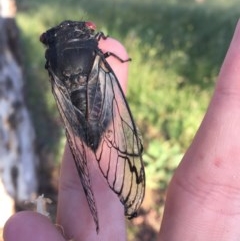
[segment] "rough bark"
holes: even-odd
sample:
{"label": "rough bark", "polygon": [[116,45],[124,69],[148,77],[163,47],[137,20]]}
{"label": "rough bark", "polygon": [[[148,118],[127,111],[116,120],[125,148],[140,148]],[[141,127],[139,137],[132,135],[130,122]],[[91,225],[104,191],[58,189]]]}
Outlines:
{"label": "rough bark", "polygon": [[29,199],[31,195],[36,193],[38,185],[36,171],[38,163],[38,158],[35,151],[35,134],[28,110],[25,103],[23,92],[23,76],[21,64],[21,49],[19,43],[19,31],[14,17],[15,13],[15,8],[14,1],[6,0],[2,0],[0,3],[1,8],[0,23],[0,176],[7,192],[13,197],[15,201],[21,201]]}

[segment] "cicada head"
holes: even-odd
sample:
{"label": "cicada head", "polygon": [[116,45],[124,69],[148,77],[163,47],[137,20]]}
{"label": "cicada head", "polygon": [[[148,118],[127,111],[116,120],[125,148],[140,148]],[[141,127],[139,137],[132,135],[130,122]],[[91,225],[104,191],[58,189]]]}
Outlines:
{"label": "cicada head", "polygon": [[50,47],[55,45],[62,44],[69,42],[81,40],[86,40],[94,38],[95,34],[94,33],[96,29],[96,25],[92,22],[88,22],[82,21],[82,22],[66,20],[61,23],[57,26],[50,29],[44,33],[40,36],[40,41],[45,45]]}
{"label": "cicada head", "polygon": [[72,79],[76,79],[80,81],[88,76],[90,72],[96,55],[95,52],[98,48],[98,40],[95,33],[96,27],[94,23],[90,22],[80,21],[81,22],[73,21],[64,21],[55,27],[51,28],[40,36],[40,41],[47,47],[45,57],[47,61],[46,68],[56,75],[62,81],[70,79],[70,82],[76,82]]}

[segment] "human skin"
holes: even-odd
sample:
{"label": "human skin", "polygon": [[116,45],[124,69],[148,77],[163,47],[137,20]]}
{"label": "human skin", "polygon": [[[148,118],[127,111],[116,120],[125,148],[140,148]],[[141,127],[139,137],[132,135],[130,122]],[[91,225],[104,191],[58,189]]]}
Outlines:
{"label": "human skin", "polygon": [[216,240],[221,241],[234,241],[240,240],[240,230],[239,226],[240,220],[240,23],[239,21],[237,27],[217,80],[214,93],[206,114],[200,127],[192,143],[180,164],[169,186],[164,215],[159,235],[159,241],[169,241],[182,240],[186,241],[195,240],[212,241]]}
{"label": "human skin", "polygon": [[[214,93],[205,117],[192,143],[176,171],[169,186],[162,223],[158,237],[158,241],[177,241],[181,240],[188,241],[235,241],[240,240],[240,231],[239,227],[240,219],[240,23],[238,23],[235,33],[218,77]],[[63,227],[65,238],[48,219],[37,213],[27,211],[15,214],[5,225],[4,236],[5,241],[16,241],[45,240],[58,241],[67,239],[82,240],[126,240],[125,223],[123,213],[123,208],[118,199],[98,175],[93,162],[89,162],[90,171],[93,178],[93,190],[99,207],[100,231],[98,236],[82,189],[79,180],[69,148],[66,146],[64,154],[60,178],[57,223]],[[127,77],[127,63],[123,64],[110,56],[108,60],[124,89],[126,91]],[[104,51],[110,51],[115,53],[123,59],[127,59],[127,54],[124,48],[116,41],[110,38],[101,41],[100,46]]]}

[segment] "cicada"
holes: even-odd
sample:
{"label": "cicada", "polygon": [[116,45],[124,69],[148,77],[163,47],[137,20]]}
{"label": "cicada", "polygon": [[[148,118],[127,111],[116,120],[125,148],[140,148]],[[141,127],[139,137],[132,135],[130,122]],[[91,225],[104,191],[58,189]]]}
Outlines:
{"label": "cicada", "polygon": [[118,196],[124,207],[125,215],[130,218],[135,217],[144,197],[145,187],[145,175],[142,156],[143,148],[141,137],[133,119],[130,109],[118,80],[111,67],[106,60],[108,56],[113,56],[122,62],[126,62],[113,53],[109,52],[104,53],[99,47],[99,40],[107,38],[102,32],[96,32],[96,27],[92,22],[76,21],[64,21],[57,26],[50,29],[41,35],[40,40],[47,48],[45,54],[46,62],[45,67],[48,71],[52,87],[52,91],[66,131],[66,135],[86,197],[92,215],[98,232],[99,228],[98,215],[93,190],[92,192],[91,183],[88,166],[87,153],[91,151],[101,171],[109,186]]}

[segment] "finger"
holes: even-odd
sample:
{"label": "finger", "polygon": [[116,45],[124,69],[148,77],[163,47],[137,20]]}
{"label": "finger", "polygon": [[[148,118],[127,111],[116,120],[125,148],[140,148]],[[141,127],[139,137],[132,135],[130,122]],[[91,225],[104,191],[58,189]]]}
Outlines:
{"label": "finger", "polygon": [[31,240],[38,241],[46,240],[57,241],[63,241],[65,240],[58,230],[56,229],[55,225],[52,224],[48,218],[36,212],[24,211],[25,212],[20,212],[16,214],[9,219],[5,225],[4,229],[3,238],[4,236],[4,241],[33,241]]}
{"label": "finger", "polygon": [[[67,144],[66,146],[63,158],[59,188],[59,196],[57,217],[57,221],[62,227],[63,225],[64,232],[67,238],[77,240],[93,240],[97,239],[106,240],[111,240],[117,236],[121,241],[121,239],[125,240],[125,225],[123,207],[118,198],[109,187],[106,181],[103,177],[95,160],[88,160],[88,167],[93,191],[97,205],[100,228],[99,234],[96,233],[96,228],[94,223],[89,208],[74,162],[71,152]],[[107,60],[121,83],[126,89],[127,77],[127,63],[122,64],[113,57],[108,57]],[[109,51],[113,52],[124,59],[127,55],[125,49],[115,40],[108,38],[105,40],[101,40],[100,47],[104,52]]]}
{"label": "finger", "polygon": [[[127,62],[125,63],[121,63],[118,59],[113,56],[110,56],[105,59],[109,62],[110,65],[113,69],[119,81],[124,92],[125,94],[127,90],[128,66]],[[118,56],[123,60],[128,60],[129,58],[127,53],[123,45],[121,44],[116,40],[111,38],[107,38],[106,40],[101,40],[100,43],[100,47],[104,53],[106,52],[110,52]]]}
{"label": "finger", "polygon": [[212,240],[237,240],[240,235],[240,230],[238,224],[240,220],[240,134],[240,78],[240,24],[238,23],[233,39],[220,72],[213,97],[207,112],[197,134],[196,135],[192,144],[187,152],[174,176],[169,188],[164,217],[159,237],[159,240]]}

